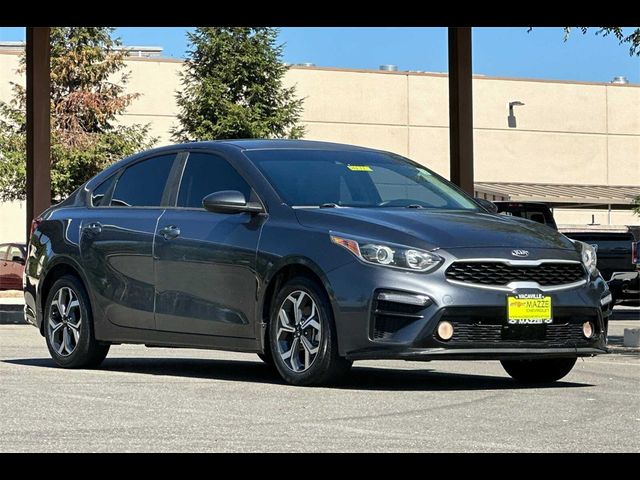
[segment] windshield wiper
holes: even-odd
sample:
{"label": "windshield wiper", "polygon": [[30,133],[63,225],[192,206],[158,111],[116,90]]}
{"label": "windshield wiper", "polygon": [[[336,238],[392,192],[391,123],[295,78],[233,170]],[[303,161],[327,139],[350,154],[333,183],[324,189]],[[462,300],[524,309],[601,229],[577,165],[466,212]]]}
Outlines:
{"label": "windshield wiper", "polygon": [[329,203],[324,203],[319,205],[319,208],[336,208],[340,207],[338,205],[334,203],[328,202]]}
{"label": "windshield wiper", "polygon": [[405,207],[405,208],[420,209],[424,208],[423,206],[416,204],[411,204],[406,206]]}

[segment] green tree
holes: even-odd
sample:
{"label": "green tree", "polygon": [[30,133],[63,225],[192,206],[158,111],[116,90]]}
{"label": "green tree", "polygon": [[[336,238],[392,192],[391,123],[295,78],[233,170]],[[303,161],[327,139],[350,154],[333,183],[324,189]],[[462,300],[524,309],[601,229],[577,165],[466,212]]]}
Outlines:
{"label": "green tree", "polygon": [[633,211],[636,215],[640,216],[640,195],[634,198],[634,205]]}
{"label": "green tree", "polygon": [[305,132],[299,123],[303,100],[295,97],[295,87],[285,88],[282,80],[288,68],[280,60],[284,46],[277,44],[277,28],[222,27],[200,27],[187,35],[191,46],[181,75],[182,91],[177,92],[179,126],[171,130],[175,141],[209,140],[232,138],[299,138]]}
{"label": "green tree", "polygon": [[[52,196],[54,200],[65,197],[91,177],[115,161],[152,145],[156,140],[148,138],[148,125],[137,124],[126,126],[118,124],[117,119],[138,95],[123,93],[129,76],[124,70],[124,52],[115,49],[122,43],[111,37],[113,28],[99,27],[53,27],[51,31],[51,166]],[[13,83],[13,98],[8,103],[0,101],[0,200],[24,199],[26,194],[26,93],[23,86]],[[19,74],[25,71],[25,59],[23,54]]]}
{"label": "green tree", "polygon": [[[629,52],[631,56],[636,55],[640,56],[640,28],[631,29],[626,33],[623,27],[597,27],[596,34],[605,37],[609,35],[614,35],[621,45],[625,44],[629,44]],[[565,37],[565,41],[569,37],[572,27],[564,27]],[[578,27],[582,34],[586,34],[590,28],[587,27]]]}

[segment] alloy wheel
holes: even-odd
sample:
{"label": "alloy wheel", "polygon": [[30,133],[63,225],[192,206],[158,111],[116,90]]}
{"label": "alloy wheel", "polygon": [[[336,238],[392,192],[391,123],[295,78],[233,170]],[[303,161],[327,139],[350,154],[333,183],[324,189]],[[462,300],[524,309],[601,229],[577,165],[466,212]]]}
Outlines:
{"label": "alloy wheel", "polygon": [[277,341],[278,353],[284,364],[291,370],[297,373],[303,372],[309,369],[317,357],[322,337],[322,332],[318,314],[318,309],[314,300],[309,294],[300,289],[291,293],[283,302],[278,312]]}
{"label": "alloy wheel", "polygon": [[80,336],[80,330],[82,323],[82,318],[79,300],[77,295],[70,287],[62,287],[58,291],[50,305],[48,321],[48,334],[51,345],[58,355],[63,356],[69,356],[74,352],[79,342]]}

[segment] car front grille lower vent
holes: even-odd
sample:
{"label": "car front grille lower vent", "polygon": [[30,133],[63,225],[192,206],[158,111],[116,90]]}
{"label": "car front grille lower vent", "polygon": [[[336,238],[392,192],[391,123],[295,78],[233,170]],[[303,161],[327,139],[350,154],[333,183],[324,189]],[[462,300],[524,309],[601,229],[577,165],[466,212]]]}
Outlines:
{"label": "car front grille lower vent", "polygon": [[[424,318],[423,311],[427,305],[418,305],[396,301],[391,301],[380,299],[385,296],[381,294],[374,301],[372,316],[372,332],[371,339],[379,341],[391,340],[399,330],[418,320]],[[428,300],[427,304],[432,303]]]}
{"label": "car front grille lower vent", "polygon": [[465,283],[492,286],[505,286],[512,282],[535,282],[542,286],[553,286],[564,285],[579,282],[585,278],[585,271],[580,263],[547,262],[536,265],[511,265],[505,262],[493,261],[456,261],[446,271],[446,279]]}

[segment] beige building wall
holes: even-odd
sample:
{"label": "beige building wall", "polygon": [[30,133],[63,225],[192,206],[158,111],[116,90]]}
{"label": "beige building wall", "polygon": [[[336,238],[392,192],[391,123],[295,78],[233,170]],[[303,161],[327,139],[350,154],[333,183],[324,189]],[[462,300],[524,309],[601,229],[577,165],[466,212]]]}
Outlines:
{"label": "beige building wall", "polygon": [[[475,173],[477,181],[573,184],[640,185],[640,86],[495,78],[478,76],[473,79]],[[284,84],[297,86],[298,95],[305,98],[303,119],[308,139],[349,143],[392,151],[410,157],[445,176],[449,175],[448,102],[447,75],[422,73],[365,71],[310,67],[293,67],[287,73]],[[180,88],[179,72],[183,63],[174,59],[128,59],[127,65],[131,72],[128,91],[141,94],[119,120],[122,124],[148,123],[158,146],[171,143],[170,130],[176,123],[176,90]],[[22,238],[24,210],[3,204],[0,208],[0,242]],[[19,57],[14,53],[0,53],[0,100],[9,100],[11,93],[9,81],[25,82],[16,73]],[[605,210],[555,209],[559,223],[590,223],[593,213],[598,223],[608,224],[609,213]],[[640,219],[627,211],[612,211],[611,223],[640,224]],[[508,128],[508,102],[516,100],[524,102],[525,106],[515,107],[518,128]]]}

